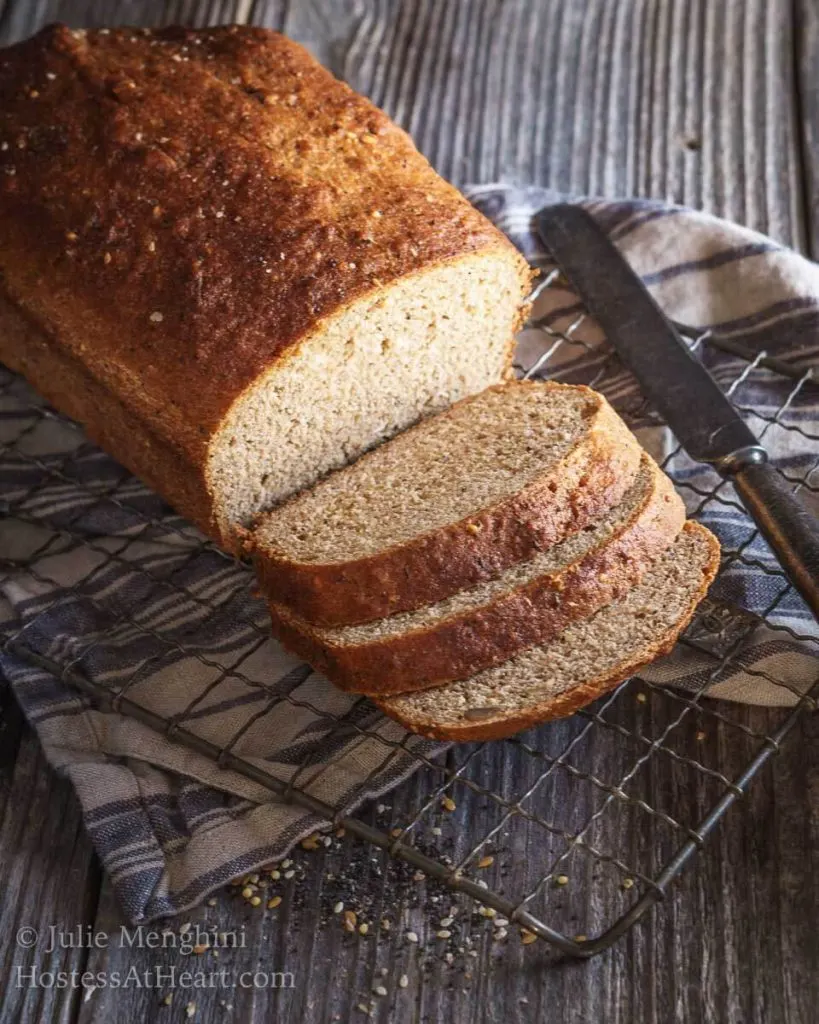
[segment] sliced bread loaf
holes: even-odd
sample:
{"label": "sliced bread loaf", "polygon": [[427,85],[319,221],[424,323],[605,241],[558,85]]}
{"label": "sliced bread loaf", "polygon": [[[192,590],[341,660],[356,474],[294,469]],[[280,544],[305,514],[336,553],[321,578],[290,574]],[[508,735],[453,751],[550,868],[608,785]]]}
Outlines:
{"label": "sliced bread loaf", "polygon": [[573,623],[552,641],[529,649],[501,665],[479,673],[466,680],[419,692],[376,700],[377,706],[415,733],[444,739],[467,740],[501,738],[544,721],[566,715],[590,702],[671,648],[713,580],[719,562],[719,546],[714,536],[701,525],[689,521],[671,548],[646,572],[639,584],[622,597],[587,619]]}
{"label": "sliced bread loaf", "polygon": [[91,437],[224,546],[238,548],[237,527],[419,419],[508,376],[521,307],[532,277],[528,264],[499,231],[433,170],[405,134],[374,106],[318,65],[302,47],[274,32],[247,26],[88,31],[55,25],[1,52],[0,74],[0,360],[22,373],[61,411],[82,421]]}
{"label": "sliced bread loaf", "polygon": [[599,521],[528,560],[514,565],[497,577],[430,606],[361,625],[342,627],[316,628],[282,604],[270,603],[273,631],[282,642],[342,688],[357,692],[383,695],[418,690],[474,675],[478,671],[503,662],[527,647],[551,639],[574,620],[586,618],[634,586],[654,559],[675,540],[685,521],[685,507],[670,482],[649,456],[644,454],[639,474],[621,503],[603,515]]}
{"label": "sliced bread loaf", "polygon": [[248,539],[267,596],[318,625],[347,625],[370,621],[437,602],[464,588],[477,585],[594,522],[622,499],[637,474],[642,452],[636,440],[602,396],[585,387],[517,381],[490,388],[421,423],[260,518]]}

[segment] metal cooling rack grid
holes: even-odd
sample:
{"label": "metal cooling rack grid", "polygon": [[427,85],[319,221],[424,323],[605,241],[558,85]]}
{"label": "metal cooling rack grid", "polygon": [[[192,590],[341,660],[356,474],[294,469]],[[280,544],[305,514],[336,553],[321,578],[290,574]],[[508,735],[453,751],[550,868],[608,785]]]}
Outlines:
{"label": "metal cooling rack grid", "polygon": [[[405,785],[412,809],[395,828],[376,827],[315,799],[299,787],[310,762],[301,765],[286,784],[233,753],[242,734],[278,701],[305,704],[270,687],[268,702],[241,731],[218,747],[189,728],[195,708],[228,681],[243,680],[242,662],[269,638],[257,623],[248,622],[259,638],[235,665],[225,668],[193,649],[185,652],[214,667],[214,680],[182,713],[165,720],[139,703],[135,675],[114,689],[95,680],[82,667],[90,652],[105,650],[106,635],[95,636],[58,662],[37,650],[37,617],[22,629],[6,627],[5,647],[74,686],[91,702],[127,714],[308,809],[533,932],[567,954],[586,958],[608,947],[659,900],[726,811],[740,798],[764,763],[777,751],[802,712],[816,707],[819,683],[791,709],[773,714],[773,728],[751,728],[741,707],[702,699],[710,683],[741,658],[758,618],[716,599],[708,599],[682,641],[705,665],[697,692],[674,691],[633,679],[573,716],[503,742],[459,745],[432,759],[346,719],[344,726],[384,745],[384,763],[410,756],[420,769]],[[84,468],[100,456],[76,429],[63,459],[42,458],[53,425],[65,433],[67,423],[35,397],[20,378],[0,370],[0,413],[20,427],[2,447],[2,458],[39,470],[35,486],[5,493],[6,533],[13,547],[16,526],[36,527],[37,538],[27,551],[0,552],[6,573],[26,571],[52,586],[31,564],[46,555],[83,547],[99,553],[99,561],[71,593],[85,595],[95,575],[115,562],[136,568],[127,551],[144,533],[183,545],[189,554],[165,576],[140,567],[152,594],[180,592],[183,566],[203,552],[218,550],[172,513],[155,520],[141,510],[133,480],[123,469],[103,488],[88,489],[88,506],[68,519],[46,519],[37,513],[37,493],[57,480],[75,488]],[[555,268],[544,268],[536,292],[550,289],[557,298],[549,315],[529,324],[521,350],[530,354],[518,372],[590,384],[604,392],[633,427],[659,422],[642,402],[621,401],[627,376],[612,351],[603,346]],[[741,410],[743,388],[763,382],[770,400],[763,409],[746,409],[760,435],[785,429],[804,441],[805,456],[786,475],[796,486],[815,491],[819,458],[808,455],[818,439],[799,425],[799,403],[812,375],[763,354],[751,354],[731,340],[688,333],[691,343],[710,363],[717,354],[716,376]],[[719,582],[730,582],[731,565],[750,565],[774,583],[764,618],[768,625],[819,650],[817,638],[798,635],[777,622],[777,610],[794,595],[781,570],[761,551],[751,520],[742,546],[726,552]],[[138,528],[113,543],[84,535],[76,525],[88,508],[110,502],[129,513]],[[715,476],[708,490],[687,483],[683,474],[677,481],[694,515],[712,503],[742,511],[728,485]],[[620,911],[593,934],[581,934],[590,891],[601,886]],[[452,809],[444,854],[428,845],[428,830],[443,819],[442,805]],[[121,613],[134,629],[150,633],[161,648],[179,648],[179,643],[137,621],[135,609]],[[687,457],[673,446],[663,460],[671,475]],[[793,689],[790,682],[746,667],[775,685]],[[216,612],[218,606],[185,591],[187,597]]]}

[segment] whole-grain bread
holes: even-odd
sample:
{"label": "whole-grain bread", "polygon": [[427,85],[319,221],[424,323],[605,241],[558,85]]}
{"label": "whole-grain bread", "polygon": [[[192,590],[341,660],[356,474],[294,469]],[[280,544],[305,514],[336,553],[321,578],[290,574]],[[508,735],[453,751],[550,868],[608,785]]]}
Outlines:
{"label": "whole-grain bread", "polygon": [[258,519],[249,540],[263,589],[270,599],[318,625],[347,625],[370,621],[440,601],[458,591],[479,584],[594,522],[620,501],[638,472],[642,449],[603,397],[587,388],[552,383],[518,381],[492,387],[419,424]]}
{"label": "whole-grain bread", "polygon": [[376,699],[378,707],[412,731],[431,737],[461,741],[501,738],[547,720],[564,716],[587,704],[671,648],[713,580],[719,561],[719,546],[715,537],[701,525],[689,521],[673,545],[665,552],[626,595],[584,620],[575,622],[550,642],[527,650],[499,666],[484,671],[462,681],[419,692]]}
{"label": "whole-grain bread", "polygon": [[546,643],[574,620],[586,618],[633,587],[657,556],[675,540],[685,521],[685,507],[670,482],[649,456],[644,454],[640,472],[621,503],[603,515],[600,520],[527,561],[515,564],[497,577],[428,607],[358,626],[321,628],[312,625],[283,605],[270,603],[274,635],[342,689],[380,695],[413,691],[464,678],[507,660],[530,645]]}
{"label": "whole-grain bread", "polygon": [[0,63],[0,318],[0,359],[28,376],[35,386],[194,522],[228,547],[237,547],[235,527],[413,422],[505,377],[530,273],[525,262],[497,230],[434,171],[386,116],[319,66],[302,48],[274,32],[255,28],[72,31],[56,25],[2,52]]}

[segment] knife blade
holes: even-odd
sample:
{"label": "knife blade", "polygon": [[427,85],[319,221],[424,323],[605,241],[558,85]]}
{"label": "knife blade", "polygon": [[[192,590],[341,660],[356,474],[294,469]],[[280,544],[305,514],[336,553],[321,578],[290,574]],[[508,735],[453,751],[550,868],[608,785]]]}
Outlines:
{"label": "knife blade", "polygon": [[746,507],[814,614],[819,618],[819,522],[794,496],[787,481],[768,463],[768,454],[702,363],[692,353],[628,263],[585,208],[562,204],[544,208],[535,217],[542,242],[624,363],[636,377],[644,393],[694,460],[709,463],[733,482]]}

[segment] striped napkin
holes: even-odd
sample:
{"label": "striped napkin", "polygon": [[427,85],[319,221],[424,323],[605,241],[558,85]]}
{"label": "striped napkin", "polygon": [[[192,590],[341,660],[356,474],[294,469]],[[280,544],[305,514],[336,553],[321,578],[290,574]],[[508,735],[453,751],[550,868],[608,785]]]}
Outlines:
{"label": "striped napkin", "polygon": [[[0,623],[18,646],[0,652],[0,667],[55,767],[70,777],[82,804],[87,828],[130,922],[142,922],[188,909],[235,876],[278,858],[324,820],[120,713],[98,710],[58,674],[67,666],[113,691],[130,679],[129,696],[165,719],[184,719],[185,727],[219,747],[233,736],[232,752],[344,813],[393,787],[415,770],[417,753],[431,758],[446,745],[409,736],[366,701],[340,692],[280,648],[268,635],[265,607],[251,592],[250,570],[221,553],[101,451],[86,443],[79,429],[54,415],[32,416],[33,395],[22,381],[6,373],[0,381],[0,486],[7,515],[0,526],[0,556],[13,567],[0,580]],[[770,240],[703,214],[641,201],[586,203],[674,319],[783,357],[816,358],[819,320],[819,268]],[[757,614],[775,605],[776,630],[745,616],[753,641],[714,681],[709,695],[768,704],[789,704],[817,678],[817,627],[799,598],[776,598],[784,586],[768,548],[756,539],[720,579],[721,597]],[[544,259],[531,229],[532,212],[561,197],[536,189],[483,187],[470,190],[471,199],[503,228],[534,263]],[[812,469],[819,432],[819,394],[812,383],[790,399],[799,430],[769,430],[765,439],[781,465],[798,477]],[[685,647],[649,670],[651,680],[697,689],[709,681],[714,661],[695,647]],[[731,502],[712,501],[699,511],[730,549],[749,539],[748,521]],[[715,486],[709,472],[677,456],[668,467],[693,499]],[[747,378],[742,399],[763,415],[775,412],[784,396]],[[551,288],[536,312],[554,327],[572,318],[571,302]],[[668,433],[647,419],[636,424],[642,441],[659,458],[674,451]],[[594,353],[594,337],[580,355],[570,345],[557,370],[570,379]],[[541,332],[521,338],[520,362],[534,362],[546,343]],[[611,397],[620,407],[635,395],[634,383],[622,374],[611,382]],[[810,476],[802,497],[818,508]]]}

